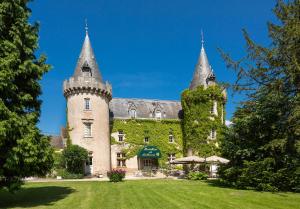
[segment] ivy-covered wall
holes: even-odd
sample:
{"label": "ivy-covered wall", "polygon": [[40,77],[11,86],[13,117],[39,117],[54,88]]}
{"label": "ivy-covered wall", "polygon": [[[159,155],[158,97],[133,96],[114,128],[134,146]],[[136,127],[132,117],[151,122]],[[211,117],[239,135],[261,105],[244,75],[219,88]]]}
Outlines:
{"label": "ivy-covered wall", "polygon": [[[184,153],[186,154],[189,148],[194,152],[192,153],[203,157],[210,156],[214,154],[219,155],[219,150],[218,146],[223,137],[224,129],[226,128],[224,119],[225,117],[225,105],[226,97],[223,91],[220,86],[214,85],[216,86],[210,86],[206,89],[202,86],[197,87],[196,89],[192,90],[186,89],[182,94],[181,101],[183,112],[182,129],[184,141]],[[211,112],[212,107],[215,100],[217,103],[217,115]],[[216,139],[213,140],[209,138],[212,129],[216,129]]]}
{"label": "ivy-covered wall", "polygon": [[[123,150],[126,155],[127,160],[128,159],[136,155],[141,148],[145,145],[152,145],[156,146],[160,149],[162,156],[159,160],[159,162],[162,166],[168,159],[168,154],[175,154],[177,158],[182,156],[183,144],[182,136],[181,125],[179,120],[156,120],[128,119],[124,120],[118,119],[114,119],[111,125],[111,134],[122,130],[125,135],[125,141],[120,143],[124,143],[129,144],[129,148]],[[169,141],[169,136],[171,133],[174,137],[175,142],[171,143]],[[111,144],[119,143],[111,136]],[[145,144],[144,139],[145,137],[149,137],[149,142]]]}

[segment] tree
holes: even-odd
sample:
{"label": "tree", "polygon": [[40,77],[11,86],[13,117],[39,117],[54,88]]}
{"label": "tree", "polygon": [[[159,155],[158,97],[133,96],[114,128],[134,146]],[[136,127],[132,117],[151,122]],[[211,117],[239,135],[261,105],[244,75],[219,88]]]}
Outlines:
{"label": "tree", "polygon": [[271,47],[265,47],[261,46],[253,42],[247,33],[244,29],[244,35],[247,45],[247,56],[241,61],[233,61],[227,54],[222,53],[229,67],[235,70],[239,76],[233,87],[235,91],[240,91],[245,92],[247,99],[241,105],[235,113],[233,119],[233,124],[228,132],[222,145],[222,149],[223,155],[231,160],[229,164],[220,171],[220,174],[223,179],[233,185],[240,187],[251,187],[261,190],[277,191],[278,190],[290,190],[295,191],[300,190],[300,83],[300,0],[295,0],[286,2],[279,0],[275,7],[274,12],[280,23],[278,24],[268,23],[269,36],[271,40]]}
{"label": "tree", "polygon": [[45,175],[51,168],[53,163],[52,152],[52,148],[50,147],[49,138],[42,135],[36,125],[39,119],[41,102],[38,97],[41,93],[41,87],[39,83],[43,74],[49,70],[50,66],[45,64],[46,56],[36,57],[34,53],[38,46],[38,24],[29,24],[28,21],[31,12],[27,5],[29,1],[25,0],[2,0],[0,4],[0,154],[0,188],[6,187],[11,191],[20,187],[23,178],[28,176],[41,175]]}
{"label": "tree", "polygon": [[88,160],[88,151],[82,147],[81,147],[77,145],[70,145],[64,149],[63,154],[63,161],[64,161],[68,172],[75,174],[84,174],[84,162]]}

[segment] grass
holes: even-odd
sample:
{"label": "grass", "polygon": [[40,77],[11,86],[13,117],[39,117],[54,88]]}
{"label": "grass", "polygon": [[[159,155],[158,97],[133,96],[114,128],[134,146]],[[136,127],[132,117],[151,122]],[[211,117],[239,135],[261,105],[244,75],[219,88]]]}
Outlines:
{"label": "grass", "polygon": [[149,208],[154,209],[174,209],[178,208],[189,209],[215,208],[220,209],[234,208],[235,209],[240,208],[245,209],[249,208],[258,209],[264,208],[289,209],[293,209],[300,208],[300,194],[290,193],[277,193],[259,192],[247,190],[239,190],[217,187],[204,182],[180,180],[138,180],[134,181],[127,181],[119,183],[101,182],[60,182],[38,183],[26,183],[24,187],[14,195],[2,190],[0,193],[0,208],[53,208],[57,209],[62,208],[70,208],[74,209],[85,208],[122,209],[145,209]]}

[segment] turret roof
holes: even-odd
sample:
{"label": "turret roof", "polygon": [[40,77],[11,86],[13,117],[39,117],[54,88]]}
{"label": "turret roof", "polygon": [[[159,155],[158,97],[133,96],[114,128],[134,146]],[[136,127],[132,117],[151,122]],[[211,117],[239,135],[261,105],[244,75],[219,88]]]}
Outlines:
{"label": "turret roof", "polygon": [[91,71],[91,76],[101,83],[103,83],[102,77],[97,63],[96,60],[95,55],[93,51],[88,33],[87,28],[86,26],[86,33],[84,41],[79,58],[78,59],[77,63],[73,77],[74,77],[76,81],[79,78],[77,77],[82,77],[84,72],[83,72],[82,68],[89,68]]}
{"label": "turret roof", "polygon": [[207,86],[207,82],[206,80],[210,75],[214,75],[212,72],[212,70],[207,57],[204,47],[204,42],[202,37],[202,44],[201,51],[199,56],[198,61],[195,67],[194,75],[189,88],[192,89],[194,89],[199,86],[202,85],[205,87]]}

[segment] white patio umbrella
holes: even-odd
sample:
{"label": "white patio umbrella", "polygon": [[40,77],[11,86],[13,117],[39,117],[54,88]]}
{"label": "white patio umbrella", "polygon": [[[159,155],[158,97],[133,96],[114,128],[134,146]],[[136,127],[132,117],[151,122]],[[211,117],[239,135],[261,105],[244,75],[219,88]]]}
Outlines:
{"label": "white patio umbrella", "polygon": [[205,161],[205,159],[197,156],[189,156],[187,157],[179,158],[171,162],[173,164],[184,164],[199,163],[204,163]]}
{"label": "white patio umbrella", "polygon": [[229,161],[230,160],[217,156],[214,155],[214,156],[207,157],[205,160],[206,162],[211,163],[216,163],[227,164]]}

